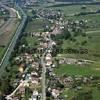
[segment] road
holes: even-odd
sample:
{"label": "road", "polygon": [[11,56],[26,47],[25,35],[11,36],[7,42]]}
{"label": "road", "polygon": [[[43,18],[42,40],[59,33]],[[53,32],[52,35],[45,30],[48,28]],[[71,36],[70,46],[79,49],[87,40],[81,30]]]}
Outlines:
{"label": "road", "polygon": [[[8,29],[6,28],[10,26],[9,25],[13,23],[16,19],[17,15],[16,17],[16,12],[15,12],[9,7],[5,5],[0,2],[0,6],[4,8],[9,11],[10,15],[8,21],[6,22],[5,23],[0,29],[0,35],[1,35],[7,31],[4,29]],[[7,17],[8,17],[8,16],[7,15]]]}
{"label": "road", "polygon": [[46,68],[44,60],[45,54],[44,52],[41,58],[42,71],[42,100],[46,100],[46,89],[45,91],[46,87],[46,75],[45,77],[46,73]]}
{"label": "road", "polygon": [[12,39],[4,55],[4,56],[1,61],[0,66],[0,77],[4,74],[6,66],[9,64],[9,59],[11,55],[12,51],[13,51],[16,44],[19,36],[21,33],[27,19],[27,16],[24,12],[18,5],[17,3],[16,6],[16,10],[17,8],[19,12],[20,11],[23,17],[22,18],[21,22],[16,31],[15,34]]}
{"label": "road", "polygon": [[[48,47],[42,55],[41,59],[42,71],[42,100],[46,100],[46,69],[45,60],[45,56],[47,52],[48,48],[50,50],[52,50],[52,43],[51,34],[49,33],[48,35],[49,41],[50,39]],[[44,38],[45,38],[45,37],[44,36]]]}

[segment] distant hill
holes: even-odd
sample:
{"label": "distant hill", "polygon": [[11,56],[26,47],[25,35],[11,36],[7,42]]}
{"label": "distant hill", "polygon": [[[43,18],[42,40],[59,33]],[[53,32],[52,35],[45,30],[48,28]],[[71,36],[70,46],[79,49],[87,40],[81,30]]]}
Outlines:
{"label": "distant hill", "polygon": [[83,2],[90,1],[94,1],[92,0],[56,0],[54,1],[63,2]]}

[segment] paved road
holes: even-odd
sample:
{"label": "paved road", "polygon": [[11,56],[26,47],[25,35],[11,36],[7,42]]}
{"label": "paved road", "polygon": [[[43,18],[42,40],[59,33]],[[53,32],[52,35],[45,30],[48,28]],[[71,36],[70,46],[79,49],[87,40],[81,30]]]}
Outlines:
{"label": "paved road", "polygon": [[41,58],[42,71],[42,100],[46,100],[46,89],[45,91],[46,87],[46,83],[45,85],[46,81],[46,75],[45,77],[46,73],[46,68],[44,60],[45,53],[44,52]]}
{"label": "paved road", "polygon": [[[41,59],[42,71],[42,100],[46,100],[46,69],[45,60],[45,56],[47,52],[47,50],[45,50],[45,51],[42,55]],[[48,35],[49,41],[50,39],[49,44],[47,49],[52,50],[52,41],[50,33]]]}
{"label": "paved road", "polygon": [[0,77],[4,74],[6,66],[9,64],[9,59],[13,50],[15,46],[19,36],[21,33],[27,19],[27,17],[23,10],[16,4],[16,9],[18,9],[21,13],[23,17],[21,22],[17,30],[10,43],[7,50],[6,51],[3,58],[2,59],[0,65]]}
{"label": "paved road", "polygon": [[15,12],[9,7],[5,5],[0,2],[0,6],[4,8],[10,12],[10,15],[8,21],[6,22],[5,23],[0,29],[0,35],[6,32],[5,28],[6,29],[8,26],[9,28],[9,25],[13,23],[16,19],[17,15],[16,17],[16,12]]}

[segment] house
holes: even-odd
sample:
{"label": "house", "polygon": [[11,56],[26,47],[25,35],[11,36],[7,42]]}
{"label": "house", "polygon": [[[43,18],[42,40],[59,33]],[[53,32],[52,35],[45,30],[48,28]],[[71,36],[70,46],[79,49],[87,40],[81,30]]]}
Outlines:
{"label": "house", "polygon": [[53,61],[52,63],[52,57],[50,53],[48,53],[45,58],[46,62],[46,66],[48,66],[52,65]]}
{"label": "house", "polygon": [[56,89],[52,89],[52,92],[51,93],[54,98],[56,98],[60,95],[60,91]]}
{"label": "house", "polygon": [[25,87],[23,86],[22,85],[19,89],[18,93],[23,94],[25,94]]}
{"label": "house", "polygon": [[33,91],[32,97],[28,100],[37,100],[39,94],[38,91]]}

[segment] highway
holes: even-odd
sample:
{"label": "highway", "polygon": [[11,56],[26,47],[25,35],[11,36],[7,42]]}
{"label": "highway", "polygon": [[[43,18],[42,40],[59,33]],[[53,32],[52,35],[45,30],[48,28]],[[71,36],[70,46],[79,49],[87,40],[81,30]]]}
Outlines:
{"label": "highway", "polygon": [[15,34],[12,39],[4,55],[4,56],[1,61],[0,66],[0,77],[4,74],[6,66],[9,64],[9,59],[11,55],[12,51],[13,51],[18,39],[19,35],[20,35],[25,24],[27,19],[27,16],[24,12],[17,3],[16,5],[16,9],[22,14],[22,18],[21,22],[16,31]]}

